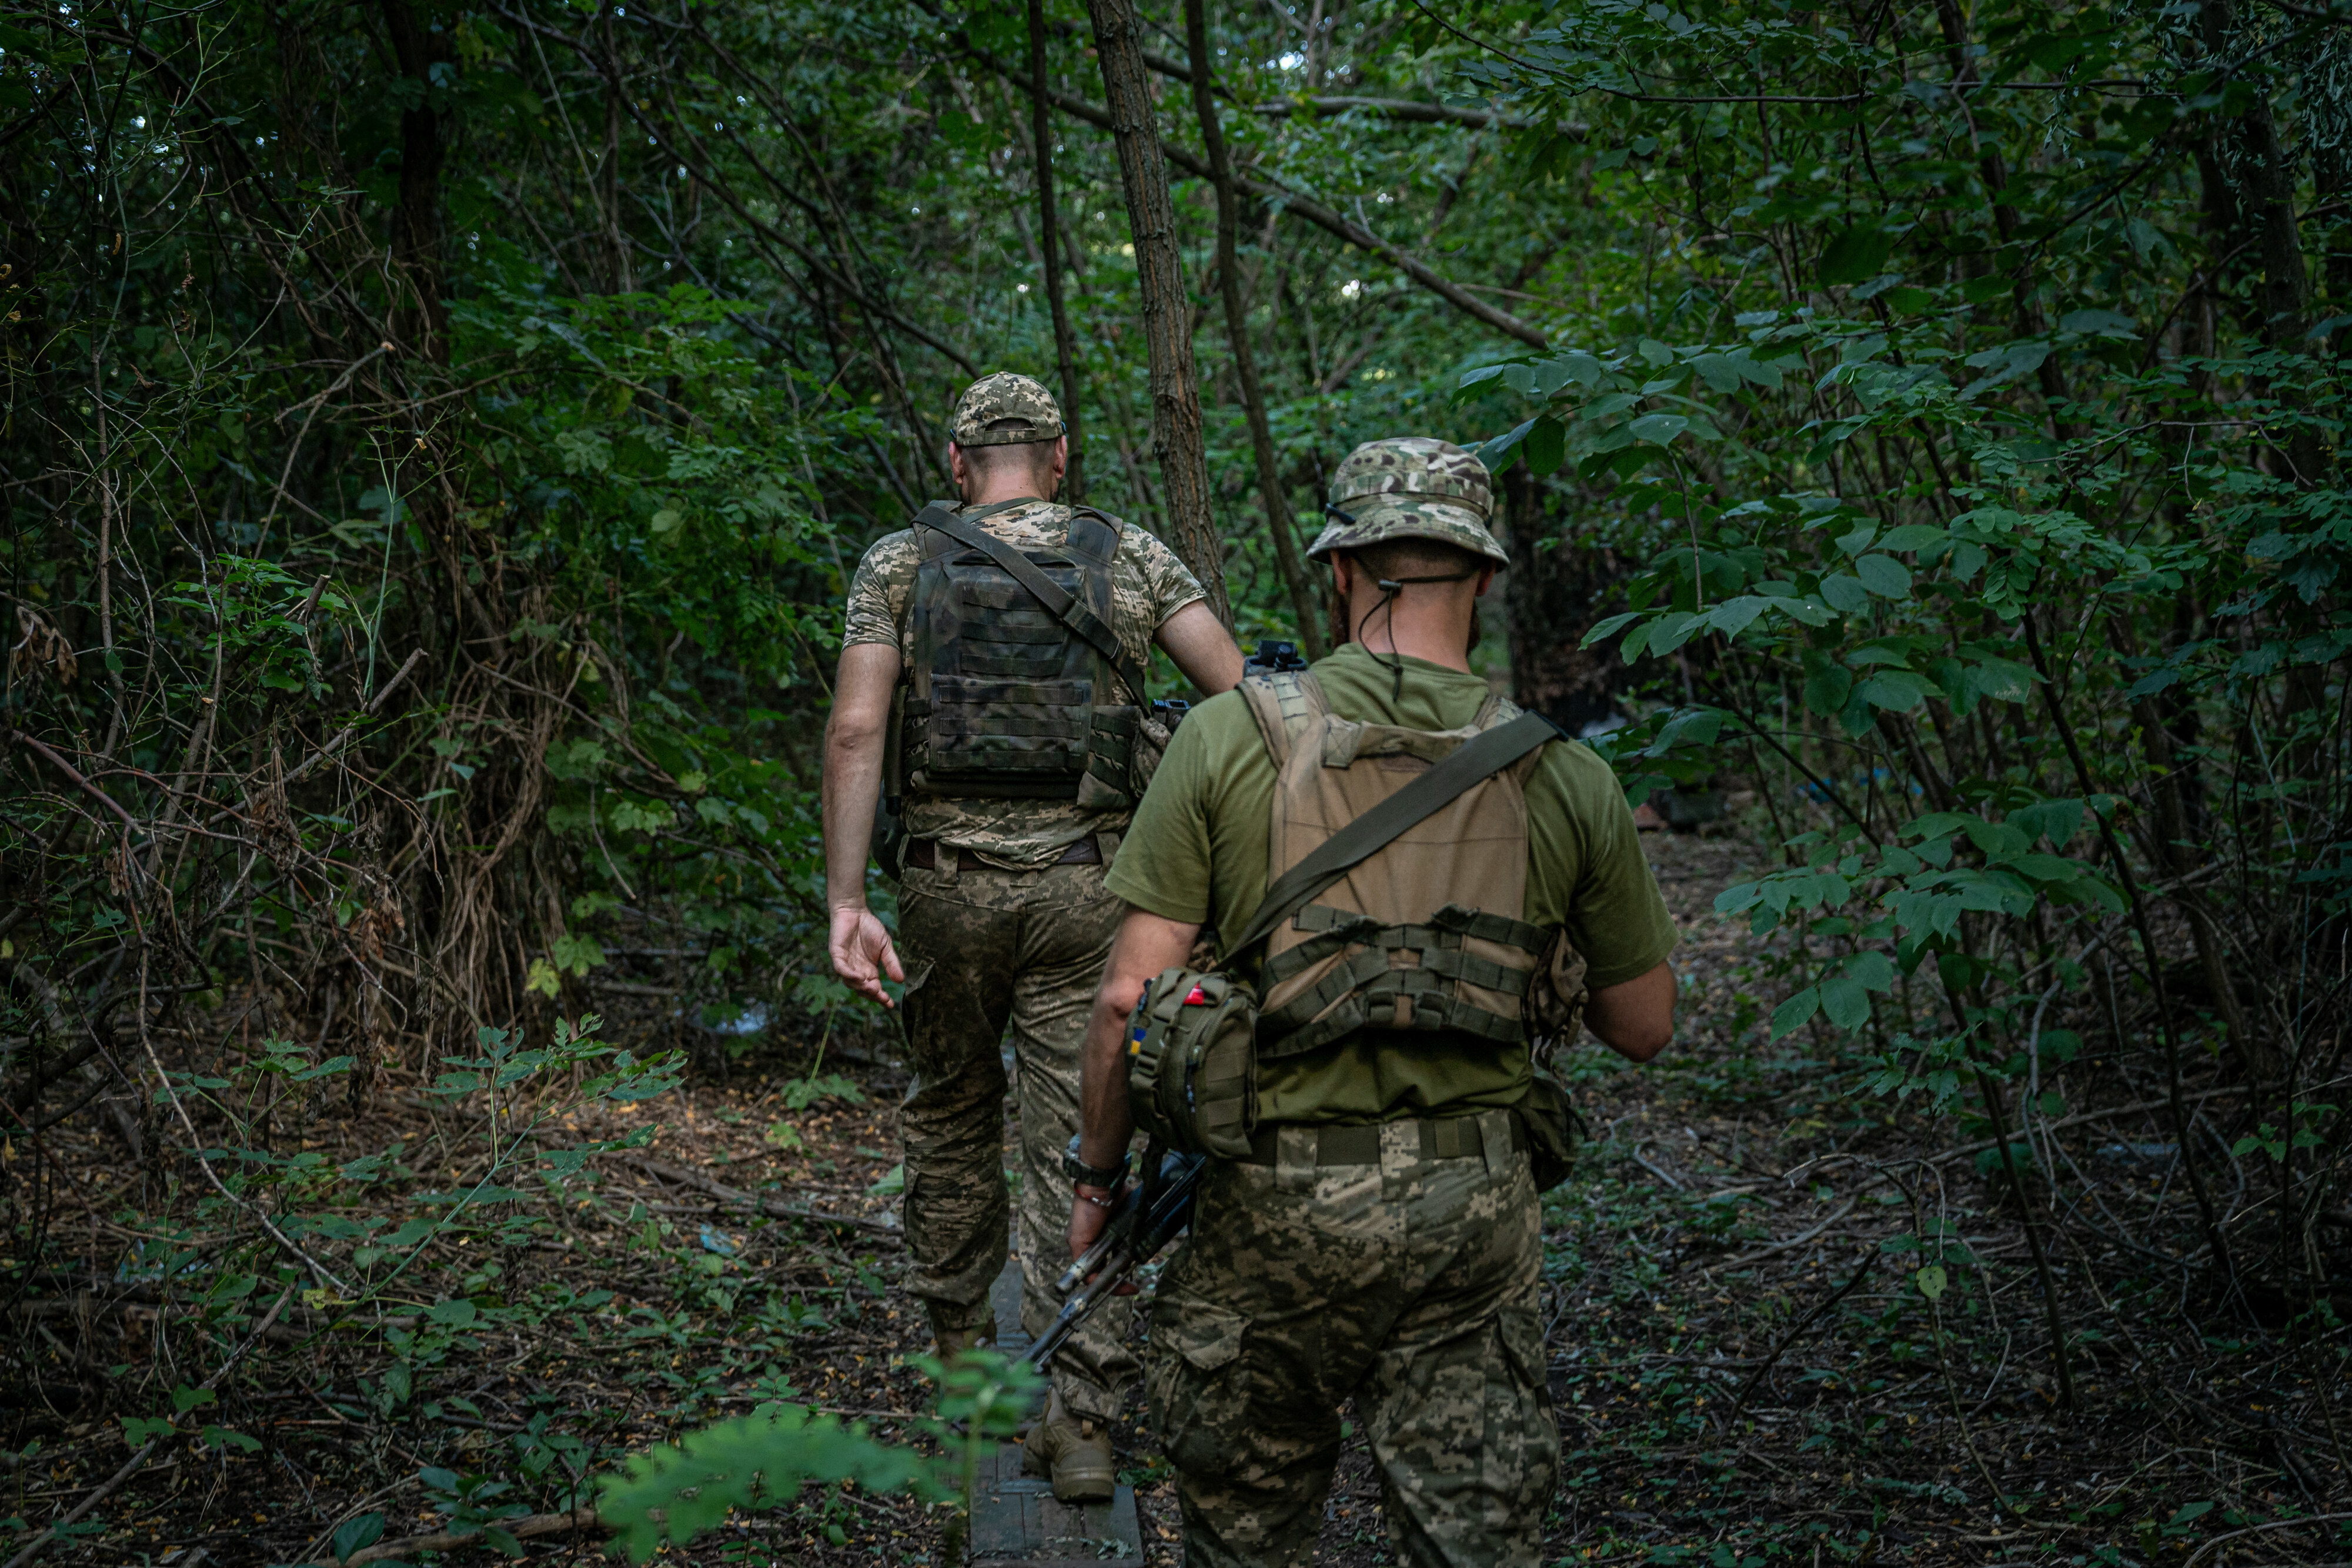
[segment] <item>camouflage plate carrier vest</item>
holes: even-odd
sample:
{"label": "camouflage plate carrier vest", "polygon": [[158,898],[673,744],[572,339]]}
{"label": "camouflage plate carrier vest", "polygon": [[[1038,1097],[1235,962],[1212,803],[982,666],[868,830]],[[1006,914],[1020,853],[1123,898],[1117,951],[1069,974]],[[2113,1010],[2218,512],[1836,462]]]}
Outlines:
{"label": "camouflage plate carrier vest", "polygon": [[1120,542],[1118,525],[1097,512],[1076,510],[1063,548],[1019,552],[1076,601],[1072,612],[1093,634],[1093,641],[1054,612],[992,558],[916,519],[923,549],[910,602],[913,655],[900,709],[898,775],[905,794],[968,798],[1070,799],[1089,809],[1119,810],[1133,806],[1129,764],[1142,694],[1130,691],[1098,643],[1115,646],[1111,565]]}
{"label": "camouflage plate carrier vest", "polygon": [[[1541,749],[1472,788],[1356,867],[1272,934],[1258,984],[1264,1000],[1256,1042],[1260,1061],[1307,1052],[1363,1030],[1465,1034],[1502,1045],[1528,1040],[1527,996],[1552,934],[1523,920],[1529,851],[1525,785]],[[1466,728],[1433,732],[1350,721],[1335,716],[1311,671],[1246,679],[1241,686],[1277,769],[1268,876],[1278,877],[1339,831],[1478,733],[1518,716],[1516,706],[1491,695]]]}

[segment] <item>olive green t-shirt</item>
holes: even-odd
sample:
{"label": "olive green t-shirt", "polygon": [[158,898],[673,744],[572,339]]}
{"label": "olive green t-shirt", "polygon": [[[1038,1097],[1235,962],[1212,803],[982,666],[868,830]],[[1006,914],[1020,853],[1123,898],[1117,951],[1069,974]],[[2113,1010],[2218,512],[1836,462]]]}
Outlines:
{"label": "olive green t-shirt", "polygon": [[[1226,692],[1195,707],[1179,728],[1107,875],[1107,886],[1129,904],[1166,919],[1240,933],[1266,892],[1276,769],[1242,695]],[[1504,911],[1542,926],[1561,925],[1588,964],[1587,984],[1596,989],[1636,977],[1665,959],[1677,934],[1641,850],[1633,814],[1611,769],[1587,747],[1567,740],[1546,746],[1526,785],[1530,859],[1525,911]],[[1366,1030],[1324,1050],[1260,1066],[1260,1120],[1269,1122],[1360,1123],[1510,1106],[1526,1092],[1531,1071],[1527,1047],[1408,1031]],[[1391,664],[1350,643],[1312,666],[1335,714],[1350,720],[1437,731],[1469,726],[1489,693],[1483,678],[1406,656],[1401,693],[1394,693]]]}

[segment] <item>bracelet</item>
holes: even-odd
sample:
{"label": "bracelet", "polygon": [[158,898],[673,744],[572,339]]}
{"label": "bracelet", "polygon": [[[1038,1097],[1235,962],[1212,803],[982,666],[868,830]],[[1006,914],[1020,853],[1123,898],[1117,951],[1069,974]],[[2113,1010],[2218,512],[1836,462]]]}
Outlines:
{"label": "bracelet", "polygon": [[1101,1196],[1088,1192],[1081,1187],[1074,1190],[1074,1195],[1076,1199],[1107,1210],[1115,1208],[1117,1204],[1116,1197]]}

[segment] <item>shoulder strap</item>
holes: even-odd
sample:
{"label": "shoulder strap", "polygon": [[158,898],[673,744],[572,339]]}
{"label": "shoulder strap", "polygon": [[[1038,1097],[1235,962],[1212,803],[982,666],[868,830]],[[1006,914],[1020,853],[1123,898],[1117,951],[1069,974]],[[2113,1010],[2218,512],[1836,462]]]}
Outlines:
{"label": "shoulder strap", "polygon": [[1309,901],[1354,867],[1477,784],[1509,767],[1546,743],[1562,737],[1560,731],[1541,714],[1529,713],[1473,737],[1443,760],[1349,823],[1275,881],[1244,932],[1220,957],[1224,963],[1265,937]]}
{"label": "shoulder strap", "polygon": [[1329,711],[1327,698],[1311,671],[1303,669],[1245,676],[1239,688],[1278,772],[1287,760],[1293,741],[1313,717]]}
{"label": "shoulder strap", "polygon": [[1023,553],[940,503],[933,503],[916,517],[915,525],[930,527],[960,543],[988,555],[1056,618],[1108,661],[1129,688],[1134,703],[1140,706],[1148,701],[1143,671],[1124,649],[1112,629],[1049,578]]}
{"label": "shoulder strap", "polygon": [[1499,725],[1519,716],[1524,710],[1499,693],[1490,693],[1473,719],[1472,727],[1483,729]]}
{"label": "shoulder strap", "polygon": [[1121,543],[1121,526],[1118,520],[1090,507],[1080,506],[1072,508],[1066,548],[1072,553],[1083,555],[1106,570],[1112,565]]}
{"label": "shoulder strap", "polygon": [[940,535],[940,541],[922,547],[925,559],[957,548],[969,548],[961,533],[952,533],[937,528],[938,514],[970,524],[990,516],[1034,502],[1036,497],[1021,497],[976,508],[968,512],[961,510],[960,503],[950,500],[930,500],[909,522],[910,532],[929,525]]}

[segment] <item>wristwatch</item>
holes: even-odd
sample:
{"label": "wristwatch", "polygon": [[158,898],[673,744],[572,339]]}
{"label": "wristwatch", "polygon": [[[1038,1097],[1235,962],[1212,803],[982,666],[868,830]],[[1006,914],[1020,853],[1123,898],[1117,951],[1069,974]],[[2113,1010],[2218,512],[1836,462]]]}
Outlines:
{"label": "wristwatch", "polygon": [[1080,1155],[1081,1136],[1074,1134],[1066,1149],[1063,1165],[1066,1176],[1077,1185],[1114,1189],[1125,1179],[1129,1165],[1129,1155],[1123,1152],[1117,1165],[1109,1166],[1097,1166],[1085,1164]]}

